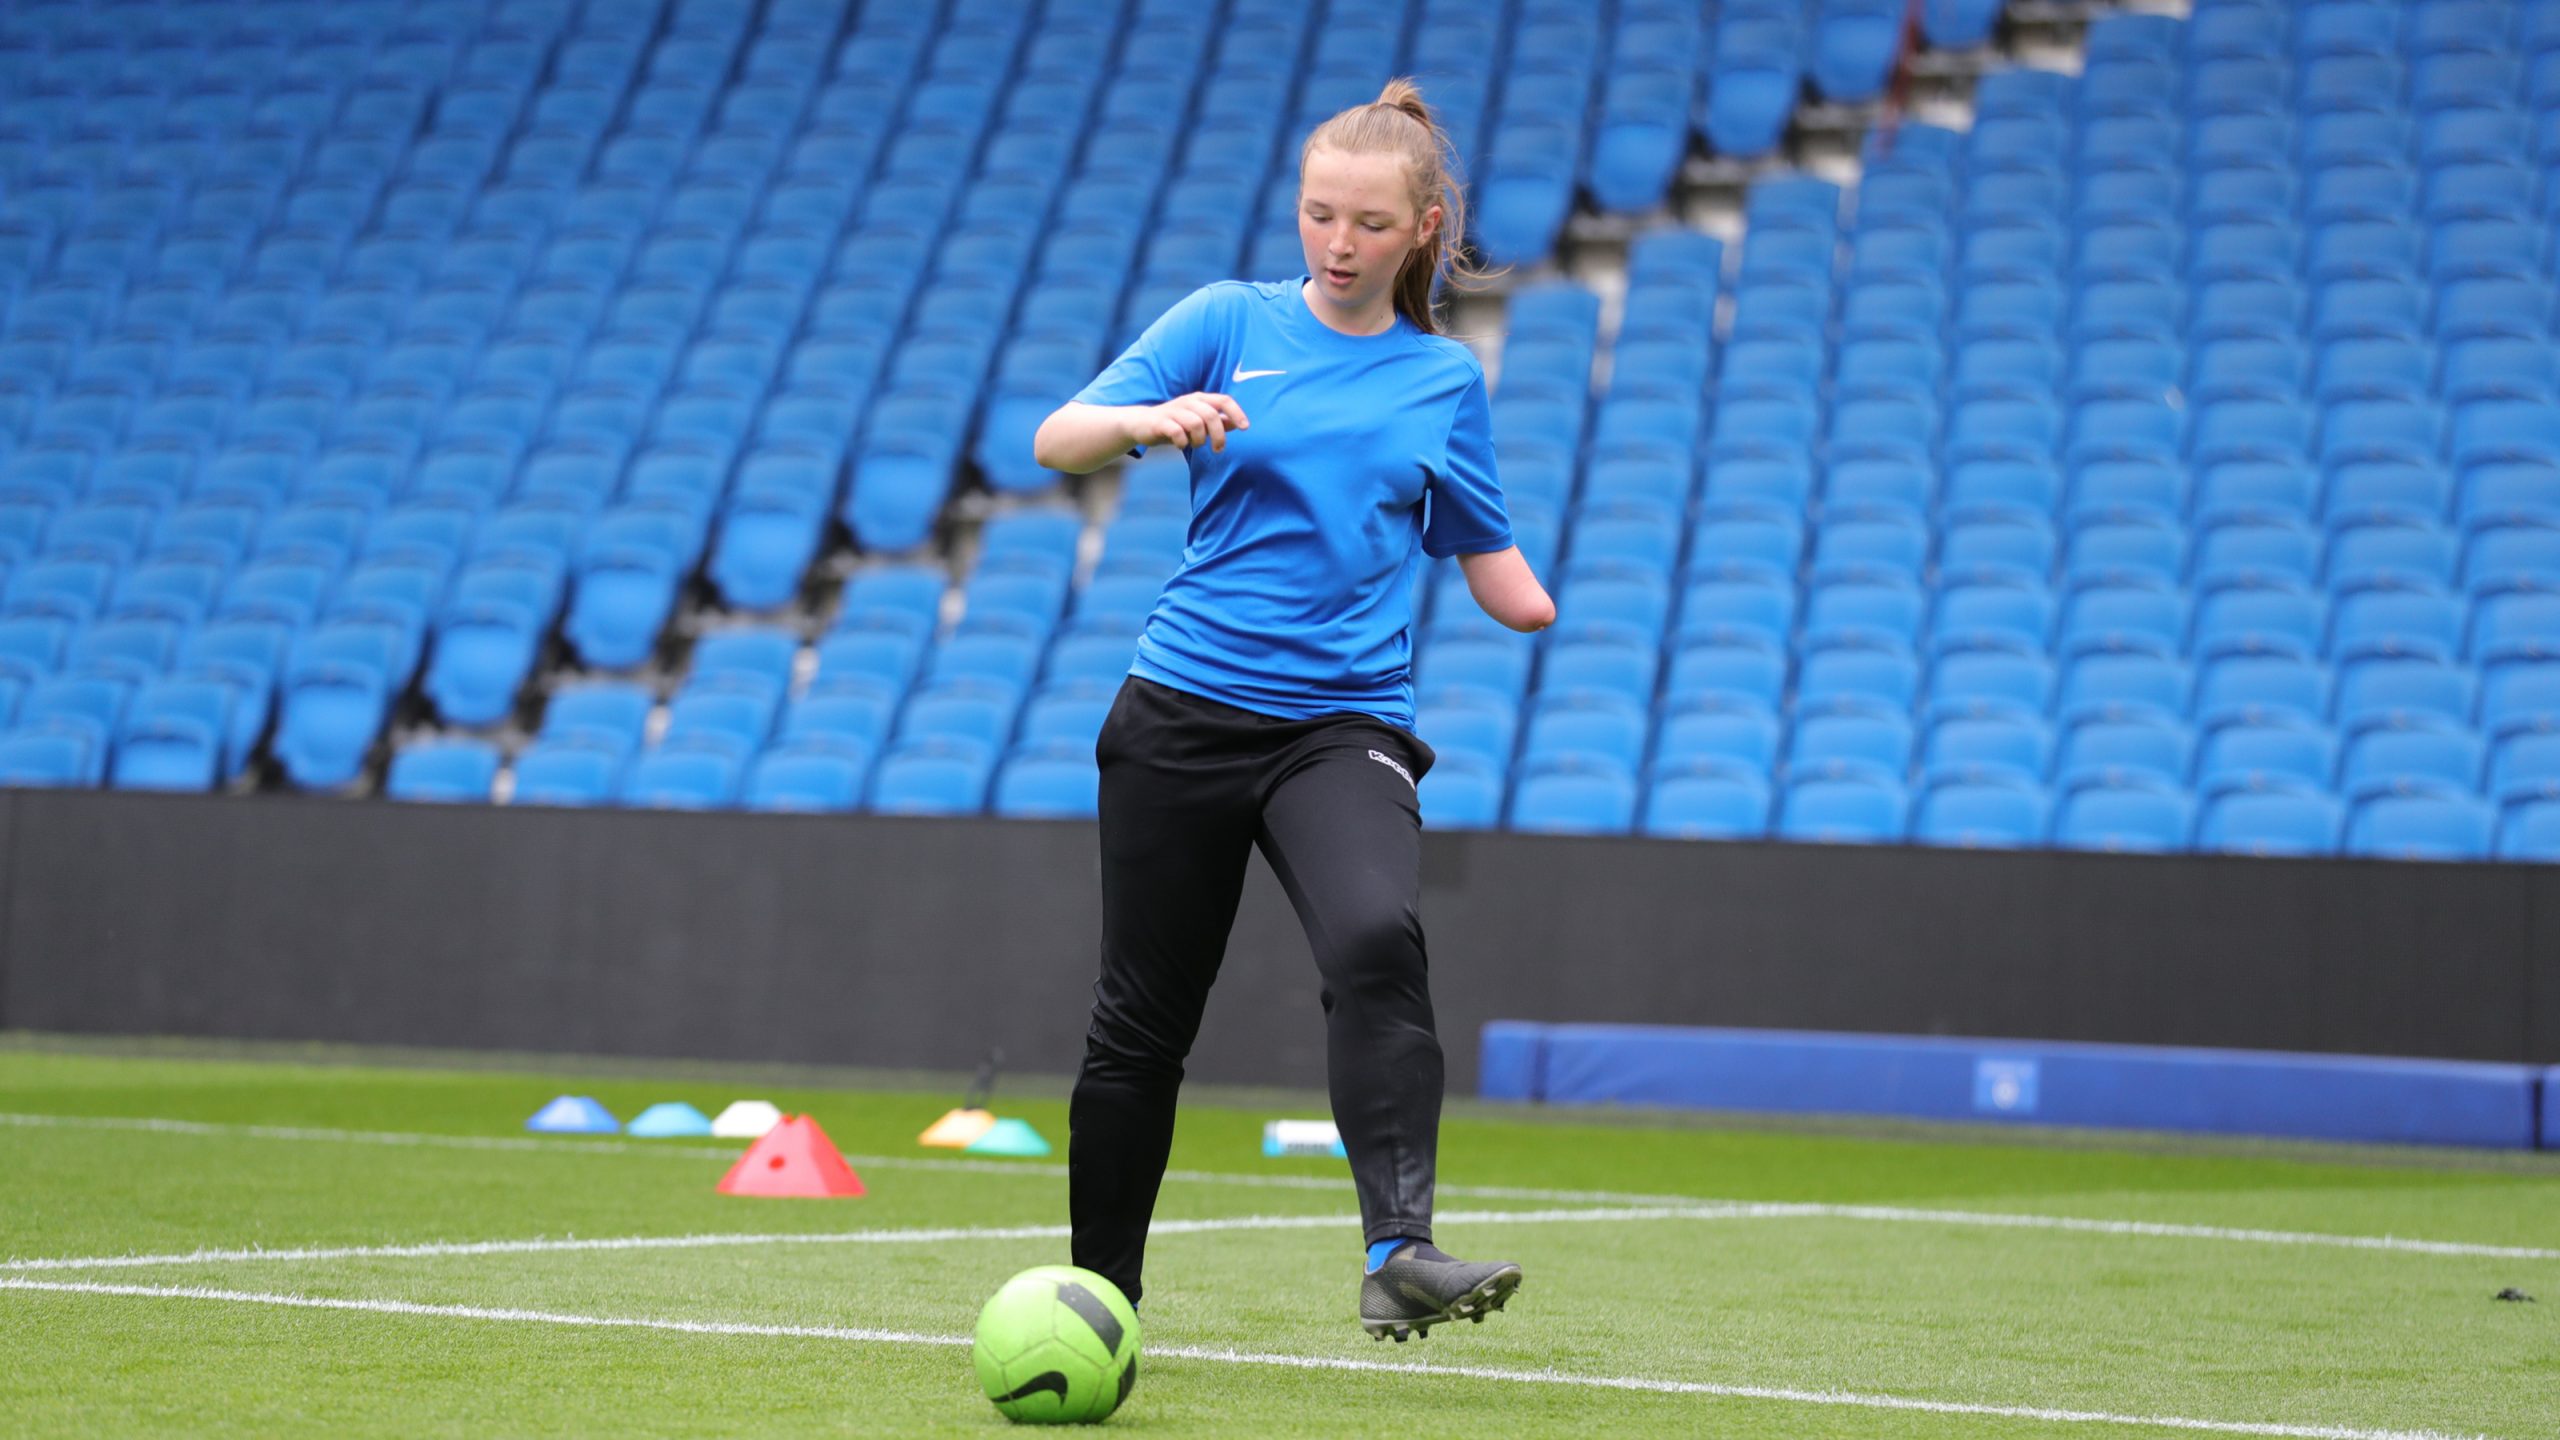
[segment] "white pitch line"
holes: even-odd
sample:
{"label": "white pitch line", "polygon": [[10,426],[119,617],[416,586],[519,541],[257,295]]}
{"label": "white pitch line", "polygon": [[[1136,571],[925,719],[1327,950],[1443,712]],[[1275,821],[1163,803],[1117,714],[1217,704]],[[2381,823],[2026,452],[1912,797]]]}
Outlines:
{"label": "white pitch line", "polygon": [[[1814,1218],[2047,1230],[2156,1238],[2186,1238],[2282,1245],[2307,1245],[2499,1259],[2555,1259],[2560,1251],[2375,1237],[2221,1229],[2150,1222],[1799,1203],[1711,1202],[1691,1205],[1499,1211],[1441,1211],[1439,1224],[1477,1225]],[[318,1247],[202,1249],[158,1254],[0,1259],[0,1273],[139,1268],[254,1262],[304,1262],[349,1259],[447,1258],[515,1254],[667,1250],[785,1245],[898,1244],[1070,1238],[1070,1227],[1054,1225],[877,1229],[830,1232],[742,1232],[681,1235],[505,1240]],[[1355,1226],[1356,1215],[1255,1215],[1153,1222],[1149,1234],[1159,1237],[1239,1231],[1315,1229]]]}
{"label": "white pitch line", "polygon": [[[2512,1246],[2389,1236],[2368,1236],[2039,1214],[1797,1202],[1750,1202],[1723,1198],[1442,1184],[1437,1193],[1456,1198],[1506,1199],[1564,1204],[1621,1204],[1681,1211],[1716,1210],[1716,1218],[1821,1218],[2069,1232],[2533,1261],[2560,1260],[2560,1248]],[[0,1113],[0,1125],[119,1129],[209,1136],[576,1154],[627,1153],[734,1161],[738,1150],[616,1141],[437,1135],[115,1117],[71,1117]],[[1065,1177],[1066,1165],[851,1154],[847,1159],[857,1167]],[[1228,1186],[1349,1192],[1348,1179],[1175,1170],[1166,1172],[1166,1181]]]}
{"label": "white pitch line", "polygon": [[2196,1239],[2287,1246],[2310,1246],[2446,1256],[2524,1260],[2560,1260],[2560,1249],[2421,1239],[2392,1236],[2367,1236],[2111,1219],[1880,1206],[1825,1204],[1771,1207],[1773,1211],[1788,1211],[1830,1218],[1886,1222],[2034,1229],[2139,1237]]}
{"label": "white pitch line", "polygon": [[[0,1272],[19,1273],[262,1262],[306,1262],[351,1259],[439,1258],[570,1252],[675,1250],[790,1245],[907,1244],[1071,1238],[1069,1225],[877,1229],[834,1232],[748,1232],[681,1235],[445,1242],[367,1246],[213,1249],[149,1255],[15,1259],[0,1261]],[[1740,1217],[1745,1207],[1617,1207],[1538,1211],[1440,1212],[1438,1222],[1459,1224],[1598,1223],[1667,1219]],[[1236,1231],[1359,1228],[1358,1215],[1270,1215],[1156,1221],[1149,1226],[1151,1238]]]}
{"label": "white pitch line", "polygon": [[[2488,1440],[2436,1431],[2283,1424],[1936,1400],[1845,1391],[1823,1391],[1535,1370],[1274,1354],[1190,1346],[1156,1346],[1147,1352],[1151,1358],[1369,1374],[1408,1375],[1905,1412],[2186,1431],[2295,1440]],[[646,1330],[698,1335],[827,1340],[956,1348],[971,1345],[971,1337],[890,1330],[601,1316],[535,1310],[323,1297],[188,1287],[166,1287],[0,1277],[0,1289],[115,1297],[181,1299],[430,1318]]]}
{"label": "white pitch line", "polygon": [[1442,1376],[1497,1381],[1899,1411],[2182,1430],[2250,1436],[2288,1437],[2292,1440],[2488,1440],[2479,1434],[2464,1436],[2431,1430],[2417,1431],[2225,1421],[2173,1416],[2140,1416],[2093,1411],[1930,1400],[1902,1396],[1627,1377],[1577,1375],[1564,1372],[1267,1354],[1182,1346],[1150,1348],[1152,1356],[1307,1369]]}
{"label": "white pitch line", "polygon": [[701,1335],[831,1339],[883,1343],[968,1347],[972,1338],[877,1329],[686,1321],[656,1318],[592,1316],[525,1309],[323,1297],[191,1287],[163,1287],[0,1277],[0,1289],[123,1297],[187,1299],[408,1316],[668,1331]]}

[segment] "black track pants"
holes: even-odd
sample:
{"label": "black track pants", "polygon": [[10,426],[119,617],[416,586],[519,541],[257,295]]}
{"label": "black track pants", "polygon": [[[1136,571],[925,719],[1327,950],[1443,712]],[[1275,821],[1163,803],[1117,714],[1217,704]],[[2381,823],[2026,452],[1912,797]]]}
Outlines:
{"label": "black track pants", "polygon": [[1094,1010],[1069,1116],[1073,1263],[1106,1276],[1137,1301],[1147,1231],[1170,1148],[1178,1087],[1233,923],[1251,846],[1259,845],[1300,917],[1323,982],[1331,1103],[1354,1173],[1367,1242],[1402,1234],[1429,1239],[1444,1061],[1434,1028],[1419,915],[1420,821],[1415,787],[1435,757],[1417,737],[1376,719],[1344,713],[1302,722],[1261,715],[1134,677],[1125,682],[1099,739],[1103,936]]}

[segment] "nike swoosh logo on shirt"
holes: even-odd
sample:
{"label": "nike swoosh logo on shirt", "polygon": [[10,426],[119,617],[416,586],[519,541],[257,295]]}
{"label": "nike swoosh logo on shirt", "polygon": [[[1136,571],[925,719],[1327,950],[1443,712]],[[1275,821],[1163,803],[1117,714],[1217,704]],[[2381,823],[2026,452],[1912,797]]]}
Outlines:
{"label": "nike swoosh logo on shirt", "polygon": [[1236,368],[1233,373],[1231,383],[1239,383],[1247,380],[1270,376],[1285,375],[1288,371],[1275,369],[1251,370]]}

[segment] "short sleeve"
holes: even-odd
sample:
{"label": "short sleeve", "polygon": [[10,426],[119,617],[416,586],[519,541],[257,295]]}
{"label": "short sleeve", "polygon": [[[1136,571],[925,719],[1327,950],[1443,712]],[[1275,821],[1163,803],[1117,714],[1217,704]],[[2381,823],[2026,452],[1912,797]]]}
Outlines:
{"label": "short sleeve", "polygon": [[1481,372],[1475,374],[1457,403],[1446,444],[1444,462],[1430,477],[1426,487],[1427,513],[1421,548],[1433,558],[1506,550],[1514,543],[1495,462],[1486,387]]}
{"label": "short sleeve", "polygon": [[[1219,308],[1216,287],[1203,287],[1186,296],[1151,323],[1135,342],[1072,399],[1074,403],[1103,406],[1151,405],[1208,388],[1219,337]],[[1138,446],[1131,453],[1143,455],[1145,447]]]}

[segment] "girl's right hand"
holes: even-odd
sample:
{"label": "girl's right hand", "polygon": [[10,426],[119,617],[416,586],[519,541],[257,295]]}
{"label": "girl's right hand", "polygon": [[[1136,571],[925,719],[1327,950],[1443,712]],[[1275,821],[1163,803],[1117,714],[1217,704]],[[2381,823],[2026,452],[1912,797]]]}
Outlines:
{"label": "girl's right hand", "polygon": [[1154,406],[1133,407],[1128,413],[1130,445],[1170,444],[1190,449],[1206,442],[1214,450],[1222,452],[1228,430],[1247,430],[1250,423],[1239,405],[1228,395],[1210,392],[1192,392]]}

